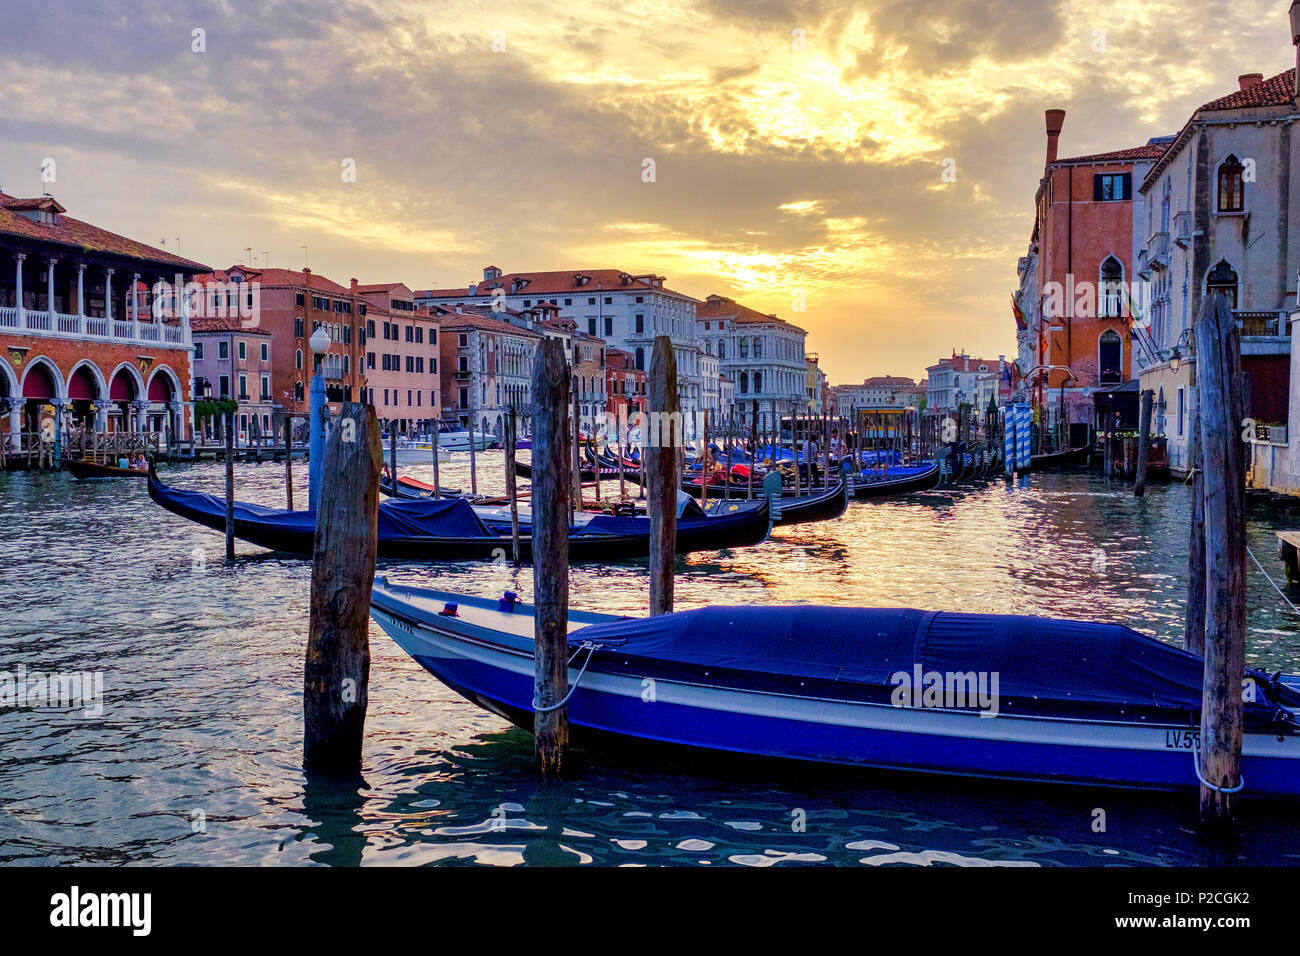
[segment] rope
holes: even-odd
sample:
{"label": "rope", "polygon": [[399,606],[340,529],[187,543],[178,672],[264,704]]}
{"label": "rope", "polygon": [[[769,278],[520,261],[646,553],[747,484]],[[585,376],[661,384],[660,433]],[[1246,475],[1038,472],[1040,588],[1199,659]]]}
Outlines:
{"label": "rope", "polygon": [[1247,546],[1247,552],[1256,566],[1278,593],[1294,614],[1300,615],[1300,608],[1297,607],[1271,577],[1263,567],[1251,549]]}
{"label": "rope", "polygon": [[1234,794],[1242,791],[1245,785],[1244,775],[1239,772],[1239,783],[1234,787],[1219,787],[1207,781],[1202,774],[1199,765],[1199,745],[1192,748],[1193,762],[1196,775],[1200,784],[1211,790],[1219,793]]}
{"label": "rope", "polygon": [[555,711],[566,704],[577,688],[591,660],[597,645],[589,641],[584,641],[568,660],[569,665],[585,647],[588,651],[587,658],[565,697],[555,704],[548,706],[542,706],[535,696],[532,705],[535,713],[547,713]]}

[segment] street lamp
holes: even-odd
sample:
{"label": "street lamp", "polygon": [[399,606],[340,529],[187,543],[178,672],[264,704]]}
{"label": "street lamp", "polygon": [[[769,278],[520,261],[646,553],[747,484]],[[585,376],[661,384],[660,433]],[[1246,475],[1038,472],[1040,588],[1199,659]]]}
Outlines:
{"label": "street lamp", "polygon": [[313,354],[313,374],[310,385],[309,420],[309,458],[308,462],[309,484],[309,506],[314,512],[319,506],[321,475],[323,468],[324,446],[325,439],[323,418],[325,407],[326,390],[324,379],[321,373],[321,361],[332,341],[323,326],[319,326],[308,340]]}
{"label": "street lamp", "polygon": [[1170,370],[1177,375],[1181,364],[1182,356],[1178,345],[1186,344],[1189,356],[1194,355],[1194,346],[1193,331],[1191,327],[1183,330],[1171,350],[1169,360]]}

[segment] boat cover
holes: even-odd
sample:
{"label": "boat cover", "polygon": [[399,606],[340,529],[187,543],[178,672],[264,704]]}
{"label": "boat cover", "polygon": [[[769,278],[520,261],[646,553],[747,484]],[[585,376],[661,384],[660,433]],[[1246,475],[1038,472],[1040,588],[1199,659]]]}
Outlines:
{"label": "boat cover", "polygon": [[[379,505],[378,539],[428,536],[449,537],[498,537],[486,528],[467,500],[459,498],[381,501]],[[236,521],[272,524],[281,529],[309,534],[314,533],[315,521],[314,511],[277,509],[236,501],[233,506]],[[175,488],[158,483],[155,488],[158,496],[199,512],[225,516],[225,498],[201,492]]]}
{"label": "boat cover", "polygon": [[886,686],[898,671],[913,675],[918,664],[923,673],[997,673],[1001,697],[1153,706],[1200,710],[1203,661],[1195,656],[1120,625],[1039,618],[909,610],[796,606],[792,607],[714,607],[584,627],[568,635],[572,645],[588,641],[619,648],[619,654],[680,663],[689,669],[714,667],[747,672],[758,689],[765,685],[764,676],[802,677]]}

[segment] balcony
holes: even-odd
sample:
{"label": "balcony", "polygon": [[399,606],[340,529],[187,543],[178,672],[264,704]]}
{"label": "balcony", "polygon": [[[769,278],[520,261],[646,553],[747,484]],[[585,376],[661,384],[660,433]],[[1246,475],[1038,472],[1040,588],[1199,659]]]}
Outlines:
{"label": "balcony", "polygon": [[1243,337],[1276,337],[1285,335],[1285,312],[1279,310],[1259,311],[1234,310],[1234,314]]}
{"label": "balcony", "polygon": [[1162,271],[1168,268],[1170,259],[1170,234],[1166,231],[1160,231],[1152,234],[1146,239],[1146,264],[1155,271]]}
{"label": "balcony", "polygon": [[1174,241],[1179,247],[1184,249],[1188,248],[1194,235],[1192,224],[1192,215],[1190,210],[1185,210],[1175,214],[1173,218],[1173,235]]}
{"label": "balcony", "polygon": [[99,316],[88,316],[6,307],[0,309],[0,328],[15,332],[55,337],[129,343],[163,343],[183,348],[190,345],[189,329],[183,325],[171,325],[150,321],[136,322]]}

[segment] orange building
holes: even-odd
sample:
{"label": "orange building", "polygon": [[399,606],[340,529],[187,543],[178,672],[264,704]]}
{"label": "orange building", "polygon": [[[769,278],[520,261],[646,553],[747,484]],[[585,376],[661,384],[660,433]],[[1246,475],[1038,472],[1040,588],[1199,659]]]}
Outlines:
{"label": "orange building", "polygon": [[1063,109],[1046,111],[1047,144],[1045,170],[1036,194],[1036,217],[1038,309],[1030,324],[1035,336],[1030,351],[1035,366],[1052,366],[1030,376],[1035,404],[1046,407],[1050,424],[1064,414],[1073,422],[1090,421],[1093,388],[1120,384],[1134,377],[1129,315],[1134,280],[1135,188],[1166,149],[1170,138],[1162,137],[1133,148],[1061,159],[1057,150],[1065,116]]}

